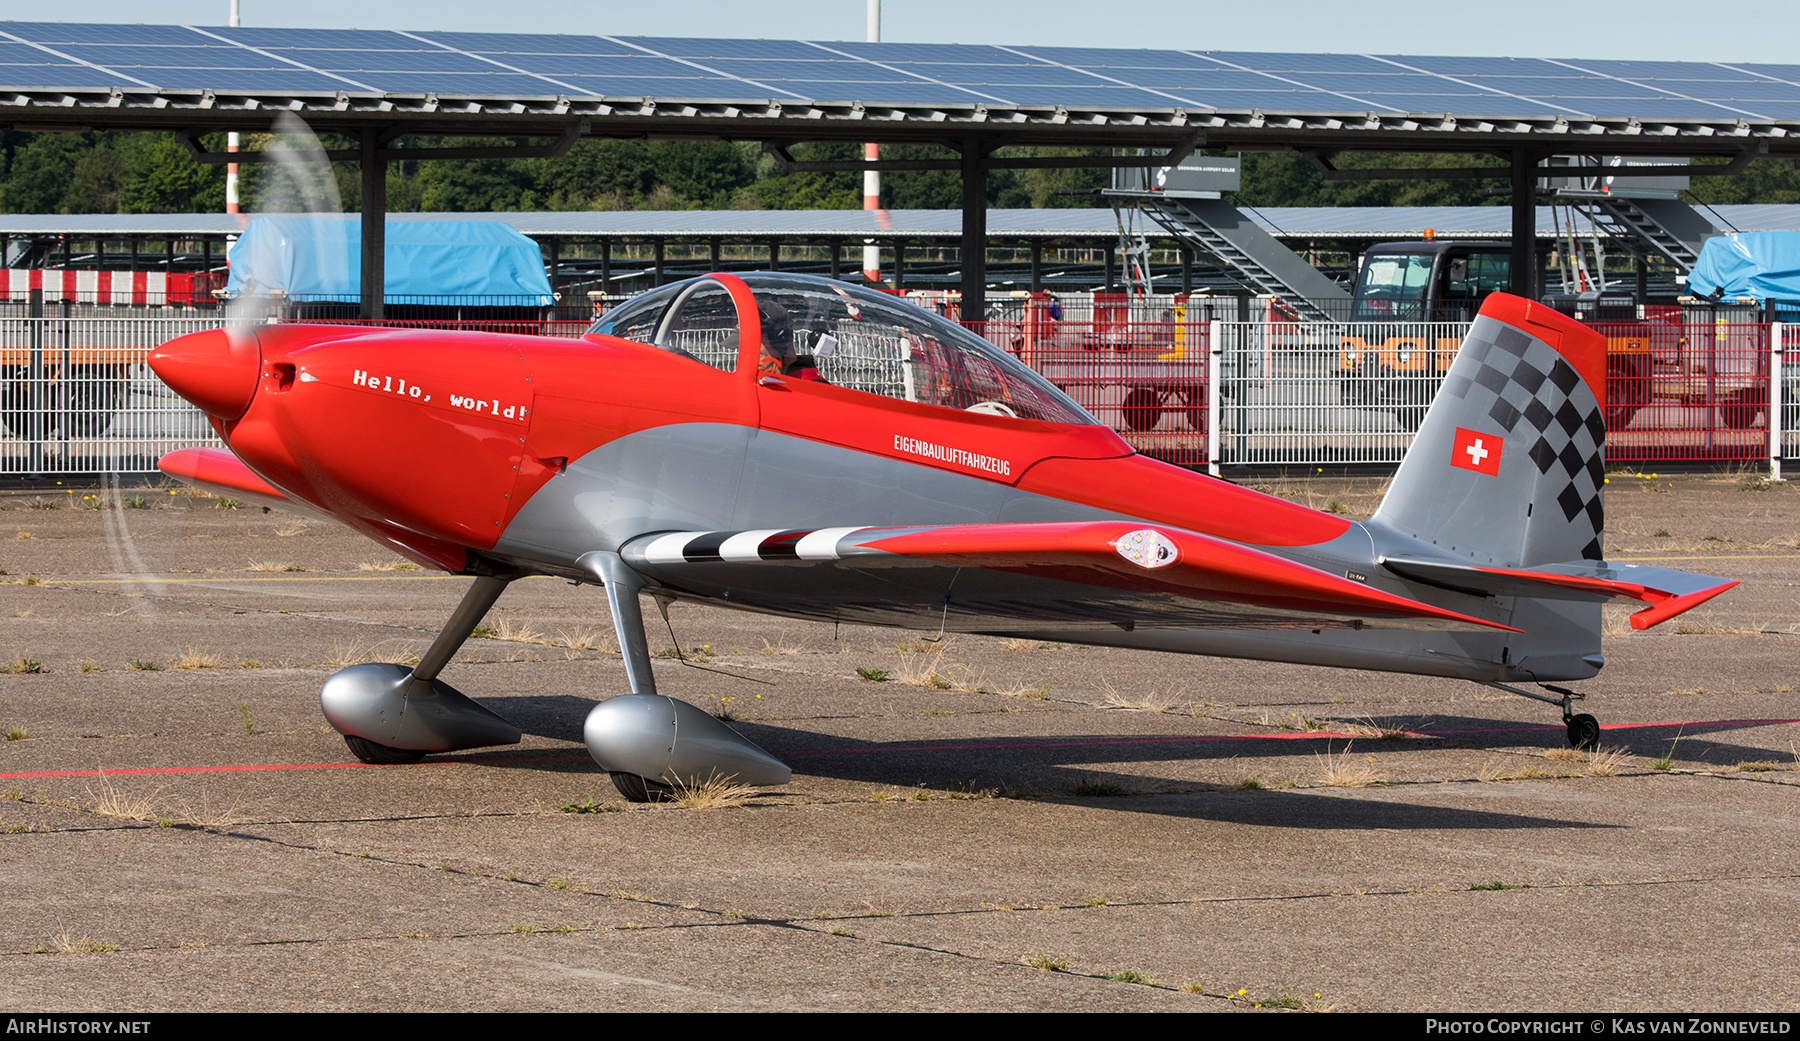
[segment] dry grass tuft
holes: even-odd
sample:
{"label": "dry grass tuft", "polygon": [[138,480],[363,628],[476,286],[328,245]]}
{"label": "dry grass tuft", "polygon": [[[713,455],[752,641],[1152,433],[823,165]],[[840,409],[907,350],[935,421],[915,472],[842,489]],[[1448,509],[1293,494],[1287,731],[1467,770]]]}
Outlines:
{"label": "dry grass tuft", "polygon": [[1326,752],[1315,757],[1320,761],[1323,773],[1321,783],[1327,786],[1360,788],[1382,783],[1386,780],[1373,764],[1373,756],[1368,756],[1361,760],[1352,759],[1351,744],[1347,743],[1343,751],[1335,755],[1331,754],[1329,743]]}
{"label": "dry grass tuft", "polygon": [[800,654],[807,650],[808,641],[804,639],[790,642],[788,635],[784,631],[773,644],[765,638],[761,653],[768,655],[777,655],[784,656]]}
{"label": "dry grass tuft", "polygon": [[275,532],[278,537],[289,537],[302,534],[309,530],[309,525],[298,520],[284,523],[277,527]]}
{"label": "dry grass tuft", "polygon": [[943,654],[941,651],[927,659],[900,659],[894,672],[894,678],[905,684],[943,689],[948,689],[948,681],[940,679],[939,673],[944,671],[942,665]]}
{"label": "dry grass tuft", "polygon": [[154,806],[154,799],[162,792],[160,788],[146,796],[133,795],[114,786],[108,777],[102,773],[98,792],[90,787],[89,794],[95,801],[90,811],[98,815],[116,819],[146,822],[158,819]]}
{"label": "dry grass tuft", "polygon": [[544,634],[525,623],[516,623],[510,619],[502,617],[496,621],[490,638],[504,641],[537,644],[547,644],[551,642]]}
{"label": "dry grass tuft", "polygon": [[1741,761],[1732,766],[1719,769],[1719,773],[1757,773],[1774,771],[1779,769],[1779,764],[1766,760]]}
{"label": "dry grass tuft", "polygon": [[80,953],[106,953],[118,951],[118,944],[92,939],[85,935],[78,939],[65,932],[56,937],[55,941],[58,951],[63,954]]}
{"label": "dry grass tuft", "polygon": [[1017,638],[1010,638],[1003,641],[1001,645],[1003,649],[1013,651],[1025,651],[1034,650],[1044,647],[1043,642],[1035,639]]}
{"label": "dry grass tuft", "polygon": [[1551,748],[1545,752],[1544,757],[1548,760],[1573,762],[1583,760],[1583,754],[1577,749],[1565,747]]}
{"label": "dry grass tuft", "polygon": [[168,664],[167,669],[210,669],[222,667],[222,660],[216,655],[206,654],[191,646],[184,650]]}
{"label": "dry grass tuft", "polygon": [[261,561],[251,560],[245,569],[252,572],[282,572],[297,568],[297,566],[289,562],[267,561]]}
{"label": "dry grass tuft", "polygon": [[1044,700],[1048,698],[1049,689],[1047,685],[1027,685],[1022,683],[1013,687],[1002,689],[996,688],[990,692],[1004,696],[1038,700]]}
{"label": "dry grass tuft", "polygon": [[249,818],[242,815],[241,804],[234,802],[223,805],[214,805],[206,792],[202,791],[198,805],[183,800],[180,807],[179,819],[184,823],[201,829],[222,831],[247,822]]}
{"label": "dry grass tuft", "polygon": [[391,572],[400,568],[400,562],[395,561],[387,562],[362,562],[357,565],[357,570],[363,572]]}
{"label": "dry grass tuft", "polygon": [[357,641],[334,640],[331,658],[325,664],[340,667],[387,660],[384,649],[397,641],[385,640],[367,644]]}
{"label": "dry grass tuft", "polygon": [[1390,741],[1406,741],[1422,735],[1406,727],[1379,724],[1372,717],[1365,717],[1350,723],[1333,725],[1343,732],[1351,736]]}
{"label": "dry grass tuft", "polygon": [[1135,694],[1127,695],[1119,691],[1109,683],[1103,683],[1101,689],[1106,707],[1162,713],[1179,704],[1181,699],[1177,696],[1150,690]]}
{"label": "dry grass tuft", "polygon": [[1608,749],[1597,746],[1587,758],[1587,776],[1615,776],[1631,765],[1634,759],[1624,748]]}
{"label": "dry grass tuft", "polygon": [[588,627],[579,627],[572,629],[563,629],[558,631],[558,636],[562,646],[571,650],[597,650],[609,652],[616,650],[606,630]]}
{"label": "dry grass tuft", "polygon": [[28,658],[24,652],[19,652],[10,663],[0,664],[0,673],[7,674],[37,674],[45,671],[41,661]]}
{"label": "dry grass tuft", "polygon": [[694,784],[676,786],[672,801],[679,806],[689,809],[710,809],[740,807],[760,793],[755,787],[734,782],[735,775],[722,778],[715,774],[705,781]]}

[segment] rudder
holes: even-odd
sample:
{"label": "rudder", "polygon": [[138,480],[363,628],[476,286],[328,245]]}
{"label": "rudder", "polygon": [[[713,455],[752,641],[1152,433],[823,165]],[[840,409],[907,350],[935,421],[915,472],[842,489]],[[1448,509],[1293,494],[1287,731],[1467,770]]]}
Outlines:
{"label": "rudder", "polygon": [[1494,293],[1483,305],[1372,522],[1423,552],[1446,552],[1472,563],[1510,567],[1602,558],[1605,427],[1603,405],[1606,341],[1602,335],[1549,308],[1518,297]]}

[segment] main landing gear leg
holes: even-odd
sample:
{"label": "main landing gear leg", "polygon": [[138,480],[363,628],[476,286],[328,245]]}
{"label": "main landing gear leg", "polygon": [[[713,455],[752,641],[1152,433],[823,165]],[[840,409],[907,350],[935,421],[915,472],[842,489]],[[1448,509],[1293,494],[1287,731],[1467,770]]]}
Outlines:
{"label": "main landing gear leg", "polygon": [[786,785],[792,777],[788,767],[699,707],[657,694],[639,600],[644,580],[615,553],[597,551],[584,554],[577,563],[603,581],[632,692],[596,705],[584,723],[584,739],[596,764],[608,771],[621,794],[632,802],[663,801],[678,788],[724,779],[757,786]]}
{"label": "main landing gear leg", "polygon": [[509,584],[511,578],[478,577],[416,667],[388,663],[352,665],[330,676],[321,692],[321,704],[328,722],[343,735],[350,750],[363,762],[381,764],[413,763],[430,753],[501,744],[517,744],[522,737],[520,729],[436,678]]}
{"label": "main landing gear leg", "polygon": [[1569,745],[1576,749],[1591,750],[1598,747],[1600,736],[1600,727],[1596,718],[1589,714],[1572,714],[1572,702],[1585,699],[1582,693],[1549,684],[1539,684],[1561,696],[1551,697],[1497,682],[1484,684],[1509,693],[1555,705],[1561,708]]}

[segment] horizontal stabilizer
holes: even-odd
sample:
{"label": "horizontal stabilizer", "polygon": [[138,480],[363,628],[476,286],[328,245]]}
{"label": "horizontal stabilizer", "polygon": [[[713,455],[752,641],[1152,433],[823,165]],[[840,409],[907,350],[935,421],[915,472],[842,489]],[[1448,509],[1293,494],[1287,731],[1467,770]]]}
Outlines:
{"label": "horizontal stabilizer", "polygon": [[932,565],[983,569],[1036,579],[1050,579],[1151,597],[1253,606],[1293,616],[1365,619],[1364,624],[1410,628],[1517,629],[1381,591],[1356,581],[1231,541],[1171,527],[1147,527],[1126,520],[1100,522],[981,524],[912,528],[847,528],[665,533],[631,543],[621,551],[629,564],[645,573],[673,577],[693,565],[831,564],[859,569],[915,568]]}
{"label": "horizontal stabilizer", "polygon": [[1635,564],[1612,564],[1602,561],[1579,561],[1542,565],[1528,569],[1484,567],[1398,557],[1384,557],[1381,564],[1400,576],[1478,595],[1595,602],[1617,599],[1637,600],[1649,606],[1631,616],[1632,628],[1643,630],[1682,613],[1738,585],[1737,581]]}

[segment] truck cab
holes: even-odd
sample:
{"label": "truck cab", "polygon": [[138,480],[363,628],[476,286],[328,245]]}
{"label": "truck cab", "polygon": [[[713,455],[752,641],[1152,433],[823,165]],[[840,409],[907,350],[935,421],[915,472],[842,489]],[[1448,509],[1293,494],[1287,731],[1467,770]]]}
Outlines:
{"label": "truck cab", "polygon": [[1435,241],[1380,243],[1365,253],[1352,300],[1351,321],[1468,321],[1491,292],[1510,292],[1510,243]]}

